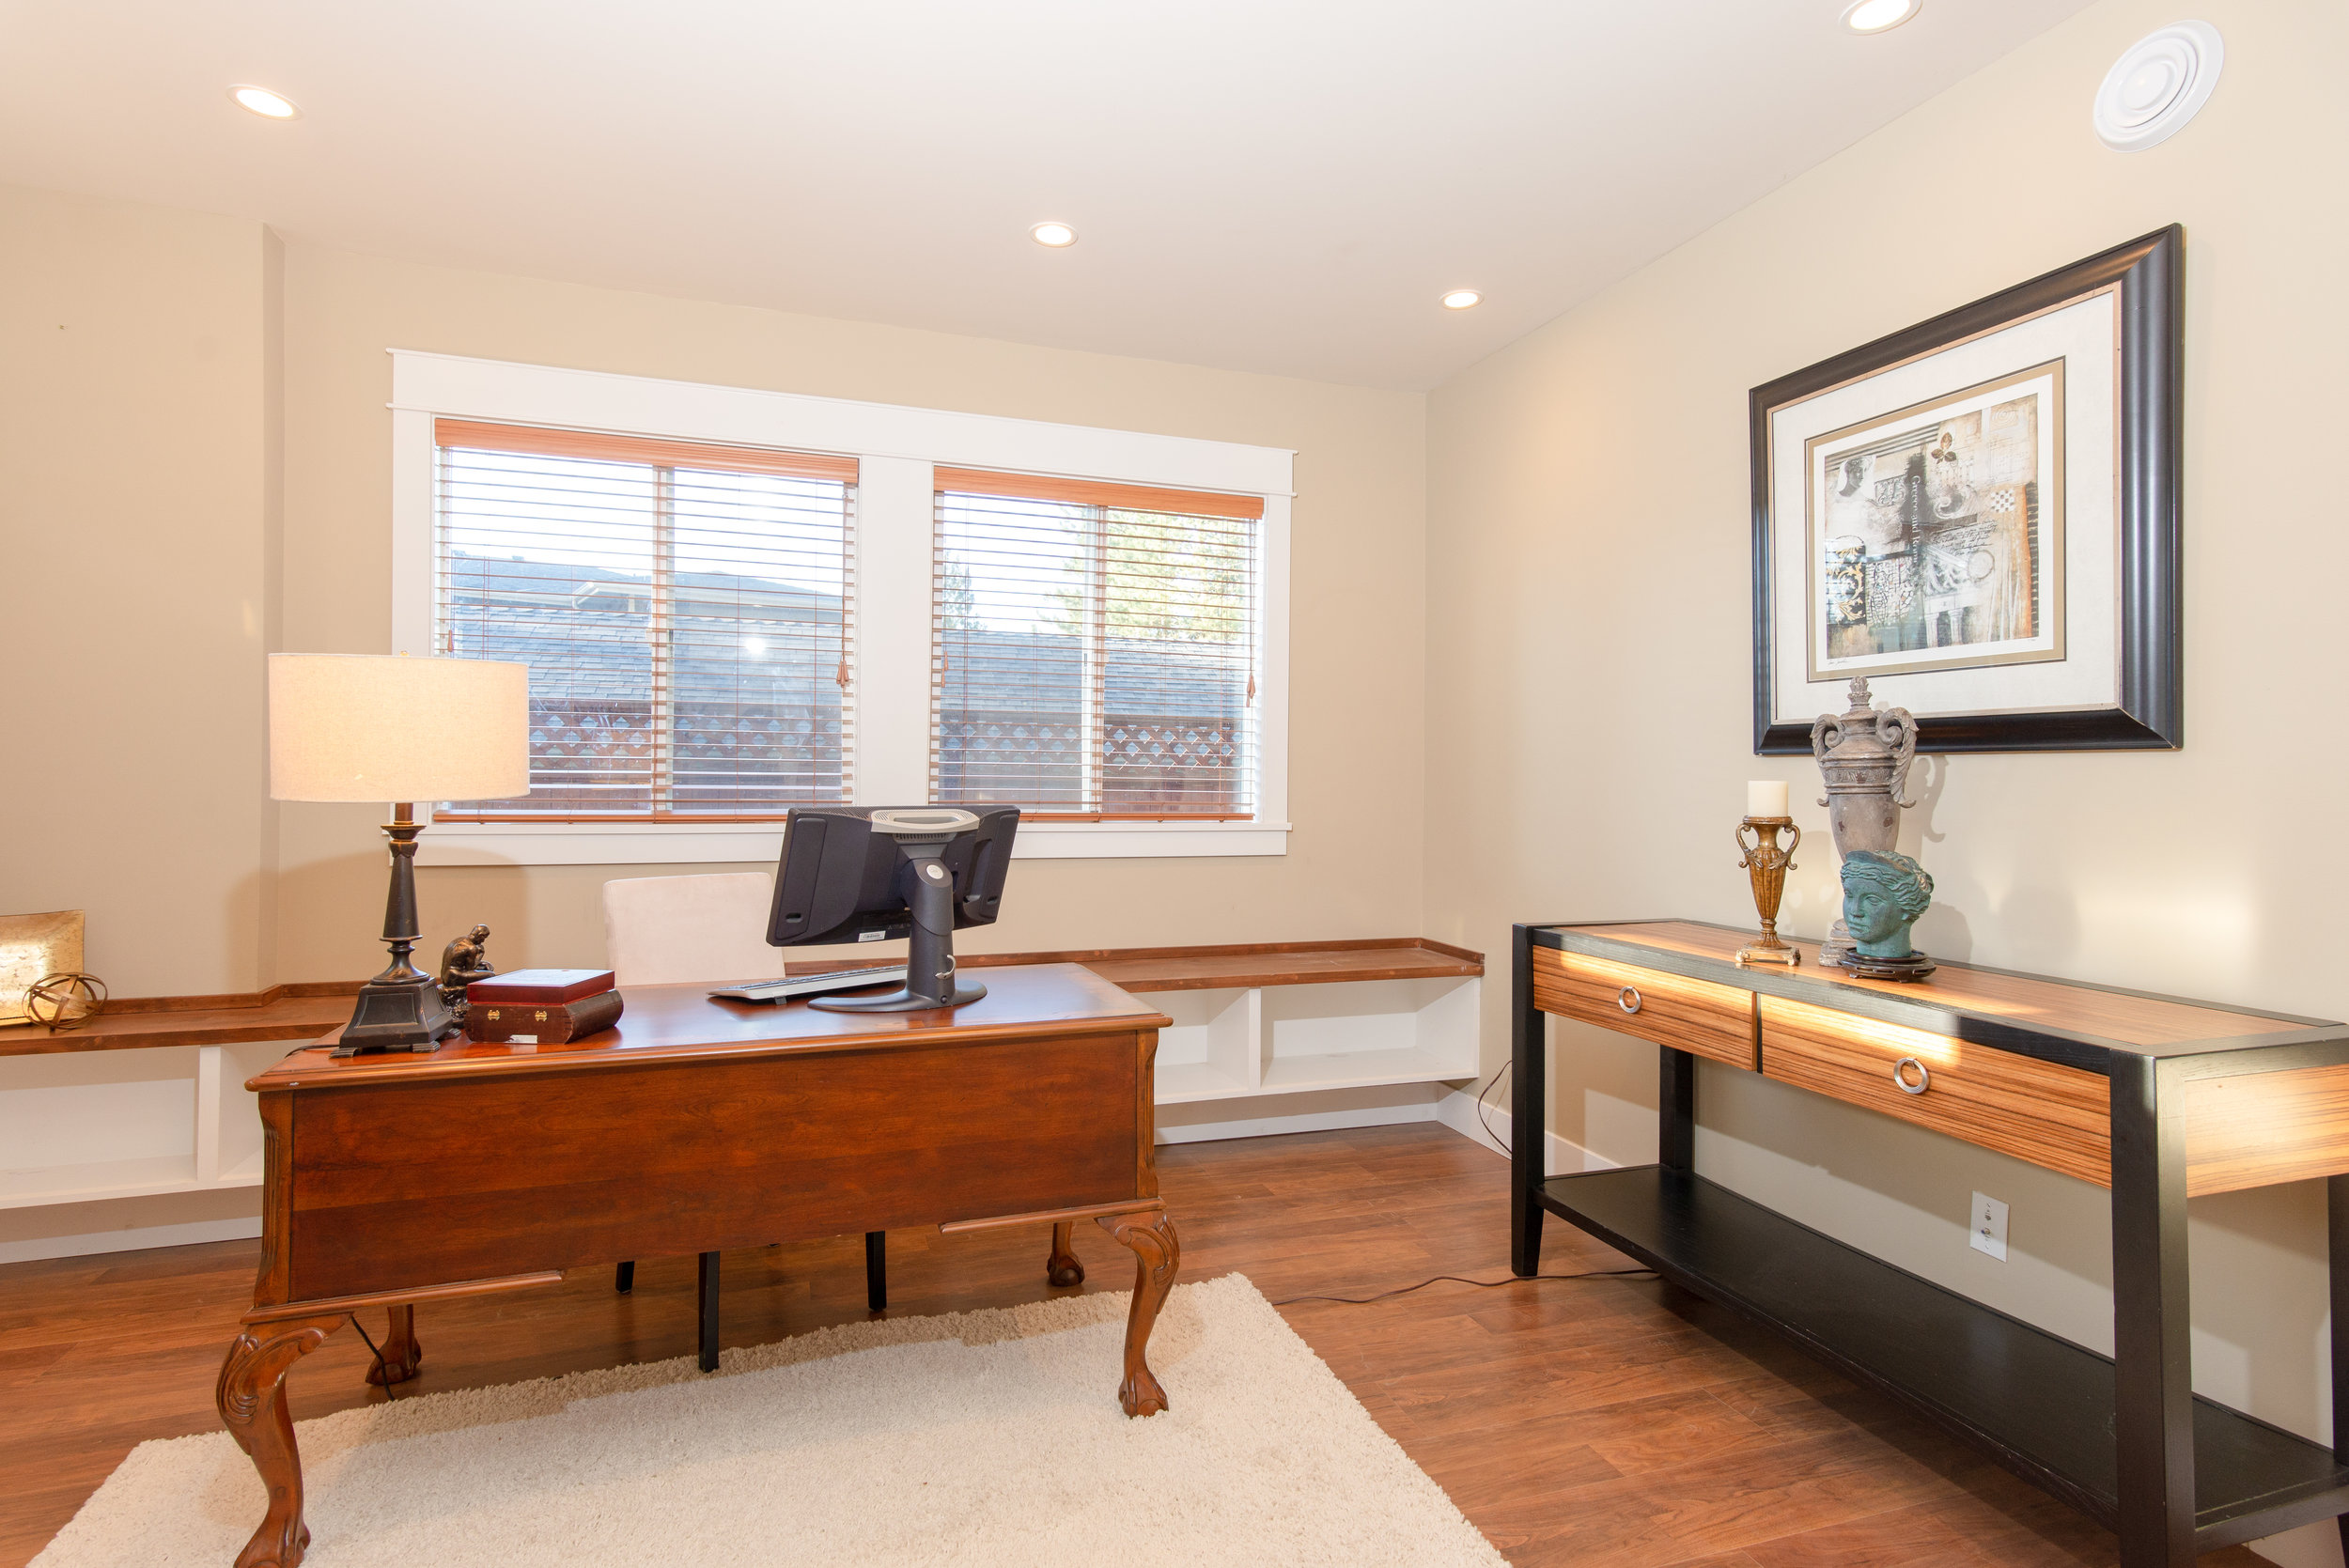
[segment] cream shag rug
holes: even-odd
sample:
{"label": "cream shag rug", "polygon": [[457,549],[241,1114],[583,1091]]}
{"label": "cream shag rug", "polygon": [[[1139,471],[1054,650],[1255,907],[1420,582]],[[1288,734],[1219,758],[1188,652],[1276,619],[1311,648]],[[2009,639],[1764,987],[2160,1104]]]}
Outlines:
{"label": "cream shag rug", "polygon": [[[1504,1560],[1242,1276],[1177,1286],[1159,1317],[1149,1358],[1173,1404],[1164,1415],[1129,1421],[1116,1405],[1127,1295],[1102,1293],[996,1311],[849,1325],[723,1356],[719,1374],[697,1374],[690,1358],[512,1385],[412,1397],[300,1423],[313,1568],[597,1568],[600,1565],[1117,1564],[1497,1565]],[[259,1520],[265,1499],[257,1475],[225,1433],[142,1443],[35,1561],[34,1568],[226,1568]]]}

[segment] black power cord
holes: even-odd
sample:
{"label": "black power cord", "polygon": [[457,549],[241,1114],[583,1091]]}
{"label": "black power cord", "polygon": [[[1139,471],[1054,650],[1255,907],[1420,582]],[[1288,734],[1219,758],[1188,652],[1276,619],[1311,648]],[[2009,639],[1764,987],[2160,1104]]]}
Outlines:
{"label": "black power cord", "polygon": [[1502,1063],[1492,1077],[1477,1094],[1476,1109],[1480,1125],[1493,1142],[1501,1147],[1503,1153],[1513,1157],[1513,1146],[1496,1132],[1486,1115],[1488,1095],[1497,1088],[1501,1079],[1509,1075],[1513,1066],[1513,1059]]}
{"label": "black power cord", "polygon": [[[1532,1281],[1568,1281],[1631,1276],[1656,1276],[1656,1270],[1642,1267],[1594,1270],[1571,1274],[1539,1274],[1532,1276],[1516,1276],[1497,1281],[1481,1281],[1459,1276],[1439,1275],[1419,1282],[1361,1298],[1326,1296],[1299,1296],[1270,1302],[1277,1307],[1304,1302],[1324,1302],[1359,1305],[1368,1304],[1421,1290],[1442,1281],[1488,1289]],[[1486,1114],[1488,1098],[1514,1064],[1506,1060],[1478,1092],[1476,1106],[1479,1121],[1489,1139],[1508,1154],[1512,1146],[1496,1132]]]}
{"label": "black power cord", "polygon": [[1516,1276],[1495,1281],[1481,1281],[1459,1276],[1439,1275],[1414,1284],[1359,1298],[1311,1295],[1294,1296],[1270,1302],[1277,1307],[1304,1302],[1323,1302],[1361,1305],[1412,1293],[1440,1281],[1451,1281],[1486,1289],[1489,1289],[1535,1281],[1573,1281],[1640,1275],[1654,1276],[1657,1271],[1644,1267],[1594,1270],[1569,1274],[1539,1274],[1532,1276]]}
{"label": "black power cord", "polygon": [[397,1398],[382,1354],[366,1329],[355,1312],[349,1315],[350,1322],[374,1357],[375,1364],[379,1372],[383,1374],[384,1380],[381,1385],[387,1401]]}

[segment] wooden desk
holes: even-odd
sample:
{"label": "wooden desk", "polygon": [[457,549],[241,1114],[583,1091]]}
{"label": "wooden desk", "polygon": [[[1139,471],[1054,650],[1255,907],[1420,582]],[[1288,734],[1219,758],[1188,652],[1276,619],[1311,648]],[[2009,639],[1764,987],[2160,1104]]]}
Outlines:
{"label": "wooden desk", "polygon": [[859,1015],[709,1001],[700,986],[629,987],[621,1024],[572,1046],[540,1048],[456,1040],[433,1053],[330,1059],[323,1045],[300,1051],[253,1080],[266,1134],[264,1238],[254,1308],[225,1359],[216,1394],[223,1420],[268,1484],[269,1511],[237,1564],[293,1568],[306,1547],[299,1459],[282,1387],[287,1370],[363,1308],[392,1307],[397,1328],[417,1302],[552,1283],[571,1267],[921,1225],[948,1231],[1097,1219],[1138,1257],[1119,1398],[1128,1415],[1151,1415],[1168,1404],[1144,1358],[1149,1333],[1179,1265],[1177,1237],[1159,1200],[1153,1148],[1153,1059],[1163,1017],[1077,965],[994,969],[985,1000],[954,1012]]}
{"label": "wooden desk", "polygon": [[[1888,1393],[2119,1533],[2123,1568],[2186,1568],[2199,1554],[2349,1512],[2349,1027],[1947,963],[1924,984],[1872,983],[1818,965],[1816,944],[1803,943],[1799,968],[1738,967],[1734,955],[1750,934],[1694,922],[1516,926],[1513,966],[1514,1268],[1536,1272],[1544,1213],[1554,1213]],[[1894,1116],[2110,1188],[2116,1358],[2072,1344],[1820,1234],[1693,1172],[1697,1058]],[[2316,1177],[2328,1181],[2335,1445],[2327,1449],[2192,1394],[2186,1215],[2188,1196]],[[1657,1165],[1545,1178],[1548,1013],[1632,1034],[1660,1048],[1660,1152]]]}

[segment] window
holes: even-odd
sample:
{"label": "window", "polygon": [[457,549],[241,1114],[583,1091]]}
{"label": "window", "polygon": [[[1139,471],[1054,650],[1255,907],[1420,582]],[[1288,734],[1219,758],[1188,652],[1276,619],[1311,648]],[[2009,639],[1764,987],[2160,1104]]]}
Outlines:
{"label": "window", "polygon": [[447,656],[523,661],[531,667],[532,792],[510,801],[451,802],[435,815],[459,820],[774,817],[796,804],[849,799],[850,536],[855,459],[449,420],[437,421],[436,651]]}
{"label": "window", "polygon": [[941,468],[935,471],[930,798],[942,804],[1014,803],[1047,820],[1252,818],[1258,527],[1262,499]]}
{"label": "window", "polygon": [[796,803],[1012,802],[1026,814],[1014,853],[1025,859],[1280,855],[1286,852],[1287,576],[1292,453],[1276,448],[560,368],[392,350],[392,648],[524,661],[532,667],[533,790],[512,800],[441,802],[418,857],[423,865],[773,863],[782,815]]}

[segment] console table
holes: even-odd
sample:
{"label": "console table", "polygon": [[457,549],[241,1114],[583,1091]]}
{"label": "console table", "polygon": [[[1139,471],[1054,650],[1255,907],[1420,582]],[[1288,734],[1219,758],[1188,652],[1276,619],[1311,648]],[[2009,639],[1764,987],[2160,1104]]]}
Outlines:
{"label": "console table", "polygon": [[[1740,967],[1734,958],[1749,933],[1688,921],[1516,925],[1513,953],[1513,1268],[1536,1273],[1545,1213],[1557,1214],[1688,1289],[1780,1333],[1844,1374],[1895,1396],[2014,1471],[2118,1531],[2124,1568],[2186,1568],[2199,1554],[2349,1512],[2349,1026],[1952,964],[1919,985],[1866,981],[1820,965],[1812,942],[1796,969]],[[2100,1356],[1837,1242],[1693,1172],[1697,1059],[1770,1077],[2110,1188],[2116,1358]],[[2333,1450],[2192,1394],[2186,1213],[2188,1197],[2315,1177],[2328,1181]],[[1653,1042],[1661,1059],[1659,1158],[1657,1165],[1546,1177],[1547,1016],[1553,1013]]]}

